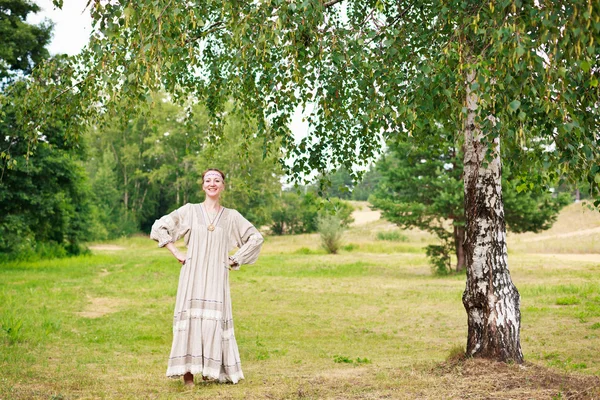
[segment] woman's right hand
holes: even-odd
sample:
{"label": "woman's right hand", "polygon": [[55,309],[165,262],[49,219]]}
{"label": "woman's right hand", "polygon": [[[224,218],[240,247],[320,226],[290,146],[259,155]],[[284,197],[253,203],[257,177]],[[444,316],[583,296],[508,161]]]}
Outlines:
{"label": "woman's right hand", "polygon": [[166,246],[171,252],[176,259],[182,264],[184,264],[186,260],[186,255],[179,251],[176,246],[172,243],[168,243]]}
{"label": "woman's right hand", "polygon": [[180,252],[176,252],[178,253],[174,254],[175,258],[182,264],[185,264],[186,258],[185,254],[184,254]]}

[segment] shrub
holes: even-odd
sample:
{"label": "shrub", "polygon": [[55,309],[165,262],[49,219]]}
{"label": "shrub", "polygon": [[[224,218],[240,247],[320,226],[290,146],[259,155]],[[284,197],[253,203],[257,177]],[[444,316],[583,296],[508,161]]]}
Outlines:
{"label": "shrub", "polygon": [[429,257],[433,272],[437,275],[448,275],[451,271],[451,256],[450,252],[451,248],[444,244],[442,245],[430,245],[426,247],[426,253],[427,257]]}
{"label": "shrub", "polygon": [[352,217],[352,212],[354,211],[354,207],[349,203],[345,201],[338,198],[331,198],[326,200],[322,200],[321,208],[319,212],[319,216],[328,215],[334,215],[338,217],[342,226],[346,227],[350,225],[354,220]]}
{"label": "shrub", "polygon": [[351,215],[354,209],[350,204],[337,198],[324,199],[319,197],[314,193],[300,194],[293,192],[282,193],[278,207],[271,212],[272,222],[270,228],[273,233],[277,235],[289,234],[310,233],[318,231],[318,226],[319,218],[326,215],[335,215],[340,219],[343,226],[348,226],[353,220]]}
{"label": "shrub", "polygon": [[334,215],[326,215],[320,217],[318,221],[318,230],[320,234],[322,248],[323,247],[327,253],[336,254],[341,247],[342,237],[344,229],[341,222],[340,218]]}

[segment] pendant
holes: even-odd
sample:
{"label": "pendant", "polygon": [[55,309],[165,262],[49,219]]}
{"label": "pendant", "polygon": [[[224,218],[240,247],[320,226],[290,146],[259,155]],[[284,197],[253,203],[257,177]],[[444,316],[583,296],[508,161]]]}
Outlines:
{"label": "pendant", "polygon": [[212,232],[213,230],[214,232],[215,226],[213,224],[209,224],[211,225],[208,225],[207,229]]}

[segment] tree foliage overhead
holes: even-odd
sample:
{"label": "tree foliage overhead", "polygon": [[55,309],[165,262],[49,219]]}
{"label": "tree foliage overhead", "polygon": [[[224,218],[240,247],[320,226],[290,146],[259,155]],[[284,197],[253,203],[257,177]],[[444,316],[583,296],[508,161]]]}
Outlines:
{"label": "tree foliage overhead", "polygon": [[309,186],[309,190],[319,193],[319,190],[325,198],[334,197],[347,200],[366,201],[377,185],[380,178],[378,171],[375,170],[374,165],[371,165],[369,170],[365,171],[360,178],[360,181],[356,182],[349,170],[343,167],[325,176],[323,176],[313,185]]}
{"label": "tree foliage overhead", "polygon": [[[259,122],[264,141],[277,136],[295,161],[289,171],[298,177],[307,169],[326,171],[329,164],[359,165],[381,150],[382,138],[412,135],[427,141],[430,132],[441,127],[452,135],[461,130],[464,121],[465,77],[467,71],[478,71],[470,89],[479,95],[478,123],[494,137],[502,134],[505,144],[506,161],[523,168],[522,179],[528,180],[527,173],[552,165],[562,175],[589,179],[596,191],[598,184],[598,40],[600,33],[599,5],[595,2],[482,2],[459,0],[422,3],[389,1],[324,2],[317,0],[306,1],[222,2],[124,1],[109,2],[92,1],[92,16],[98,28],[81,59],[88,68],[80,74],[81,88],[108,103],[127,97],[143,98],[153,89],[164,88],[178,99],[193,95],[206,102],[211,118],[220,121],[226,101],[233,97]],[[304,107],[310,112],[311,136],[296,141],[287,127],[295,108]]]}

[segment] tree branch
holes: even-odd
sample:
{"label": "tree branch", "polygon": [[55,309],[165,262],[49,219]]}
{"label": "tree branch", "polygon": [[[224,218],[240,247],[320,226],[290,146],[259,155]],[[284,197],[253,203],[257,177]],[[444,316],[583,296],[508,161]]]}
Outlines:
{"label": "tree branch", "polygon": [[323,7],[326,8],[328,8],[342,1],[343,0],[331,0],[324,3],[323,2]]}
{"label": "tree branch", "polygon": [[220,28],[223,27],[224,23],[223,21],[218,21],[209,26],[207,29],[203,30],[196,36],[190,37],[185,40],[186,45],[187,44],[191,42],[202,38],[209,34],[214,32]]}

